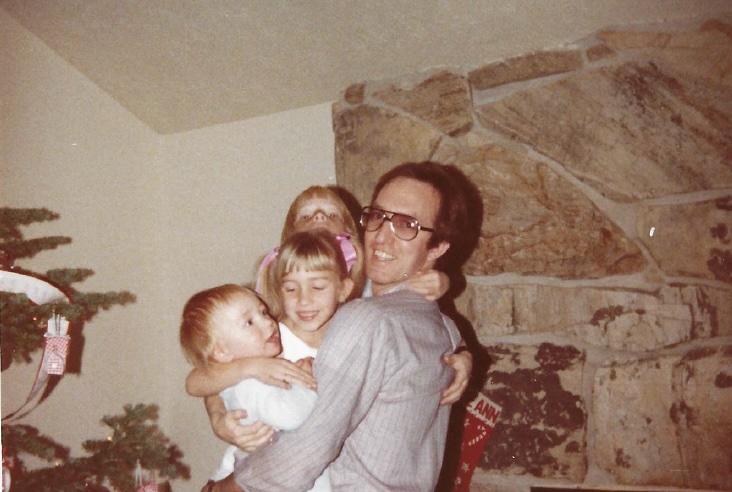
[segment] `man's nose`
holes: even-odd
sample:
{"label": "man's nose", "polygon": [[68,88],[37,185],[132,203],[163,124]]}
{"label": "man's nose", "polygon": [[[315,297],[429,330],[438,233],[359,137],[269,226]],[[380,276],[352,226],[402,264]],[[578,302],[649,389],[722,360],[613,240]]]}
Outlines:
{"label": "man's nose", "polygon": [[314,214],[312,220],[315,221],[319,222],[321,221],[325,221],[327,218],[326,214],[322,211],[321,210],[317,210]]}
{"label": "man's nose", "polygon": [[388,220],[384,219],[378,229],[375,232],[375,240],[379,242],[384,242],[393,232],[391,229],[391,225]]}

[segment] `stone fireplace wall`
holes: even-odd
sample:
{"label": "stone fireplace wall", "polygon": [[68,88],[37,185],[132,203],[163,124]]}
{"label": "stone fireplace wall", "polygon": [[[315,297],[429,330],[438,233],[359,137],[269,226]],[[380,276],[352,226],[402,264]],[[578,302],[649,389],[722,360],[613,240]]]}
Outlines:
{"label": "stone fireplace wall", "polygon": [[[457,165],[481,191],[483,220],[477,247],[463,269],[467,281],[454,303],[467,322],[465,336],[491,359],[490,366],[476,377],[480,391],[503,409],[481,456],[470,487],[475,491],[528,491],[533,487],[597,488],[624,490],[695,489],[732,490],[732,24],[730,18],[710,20],[699,25],[605,30],[568,46],[463,69],[441,69],[387,81],[355,83],[333,107],[337,180],[365,205],[378,176],[403,161],[433,160]],[[452,457],[462,426],[451,429]]]}

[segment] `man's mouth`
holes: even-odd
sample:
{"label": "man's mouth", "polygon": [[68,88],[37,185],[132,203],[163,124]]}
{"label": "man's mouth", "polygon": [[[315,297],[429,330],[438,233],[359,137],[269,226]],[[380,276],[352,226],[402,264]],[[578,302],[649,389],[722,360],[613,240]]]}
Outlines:
{"label": "man's mouth", "polygon": [[272,334],[267,340],[267,343],[278,343],[280,339],[280,335],[278,330],[275,330]]}
{"label": "man's mouth", "polygon": [[377,259],[382,260],[391,260],[395,259],[395,256],[389,254],[383,251],[379,250],[374,250],[374,255]]}

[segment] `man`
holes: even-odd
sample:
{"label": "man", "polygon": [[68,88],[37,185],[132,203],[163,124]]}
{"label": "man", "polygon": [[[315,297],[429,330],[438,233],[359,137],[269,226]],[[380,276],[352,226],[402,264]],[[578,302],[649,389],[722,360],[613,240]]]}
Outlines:
{"label": "man", "polygon": [[467,206],[452,167],[428,162],[403,164],[386,173],[377,183],[370,206],[363,209],[362,221],[365,231],[365,266],[373,297],[354,301],[342,307],[333,318],[314,365],[314,374],[318,382],[318,403],[308,419],[298,430],[280,433],[277,440],[238,464],[233,475],[203,489],[213,491],[305,491],[329,464],[331,484],[335,491],[396,490],[432,491],[437,482],[443,457],[450,407],[440,406],[441,392],[452,380],[453,369],[438,362],[457,348],[460,338],[454,324],[444,321],[437,304],[399,286],[416,272],[432,268],[453,244],[460,242],[467,223]]}

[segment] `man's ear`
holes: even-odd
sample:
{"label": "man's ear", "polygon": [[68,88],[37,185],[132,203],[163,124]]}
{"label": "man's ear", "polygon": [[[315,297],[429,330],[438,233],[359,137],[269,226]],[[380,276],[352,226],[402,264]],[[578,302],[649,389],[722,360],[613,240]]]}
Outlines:
{"label": "man's ear", "polygon": [[434,262],[442,256],[448,251],[450,245],[447,241],[443,241],[434,247],[428,250],[428,254],[427,257],[428,261]]}

